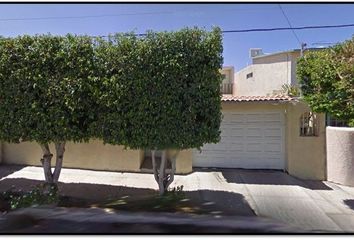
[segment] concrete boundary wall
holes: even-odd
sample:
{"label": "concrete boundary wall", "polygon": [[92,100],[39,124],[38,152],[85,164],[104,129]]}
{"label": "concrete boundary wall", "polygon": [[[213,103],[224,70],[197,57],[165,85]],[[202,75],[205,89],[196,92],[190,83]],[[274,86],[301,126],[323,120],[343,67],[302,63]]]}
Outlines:
{"label": "concrete boundary wall", "polygon": [[[109,144],[104,145],[102,141],[98,140],[92,140],[87,143],[78,143],[68,142],[66,145],[66,150],[64,154],[63,168],[72,168],[98,170],[108,171],[129,172],[141,172],[140,168],[144,160],[144,150],[136,150],[124,149],[124,147],[119,145],[114,146]],[[19,144],[3,143],[0,142],[0,163],[9,164],[22,165],[41,166],[40,159],[42,156],[42,152],[39,144],[32,142],[24,142]],[[176,174],[186,174],[192,172],[192,155],[190,150],[185,150],[180,152],[177,158],[176,169]],[[52,165],[55,163],[55,149],[53,144],[51,144],[50,148],[53,154]]]}
{"label": "concrete boundary wall", "polygon": [[[97,170],[118,171],[124,171],[139,172],[143,155],[140,150],[127,150],[122,146],[104,145],[102,141],[96,140],[92,140],[88,143],[76,143],[68,142],[66,145],[66,149],[64,156],[63,167],[70,168],[77,168]],[[3,163],[8,164],[28,165],[41,166],[40,159],[42,157],[42,153],[39,144],[32,142],[22,142],[24,143],[17,144],[3,143]],[[54,146],[51,143],[50,147],[53,154],[55,154]],[[55,163],[55,155],[52,160],[52,164]]]}
{"label": "concrete boundary wall", "polygon": [[[261,111],[267,112],[272,111],[282,111],[285,115],[285,152],[286,166],[285,170],[291,175],[304,179],[321,180],[326,180],[326,148],[325,114],[318,114],[319,132],[319,136],[307,137],[303,137],[299,136],[300,128],[299,120],[302,113],[310,111],[307,104],[300,101],[296,103],[260,102],[245,102],[241,103],[227,102],[222,102],[222,111],[248,112]],[[102,141],[93,140],[88,143],[67,143],[63,166],[66,168],[76,168],[125,172],[141,172],[140,168],[143,162],[144,156],[144,150],[126,150],[121,146],[104,145]],[[0,162],[7,164],[32,165],[40,166],[41,150],[37,143],[26,142],[19,144],[0,143]],[[176,169],[176,174],[187,174],[193,171],[193,150],[189,149],[181,151],[177,158]],[[54,150],[53,144],[51,147]]]}
{"label": "concrete boundary wall", "polygon": [[326,130],[327,135],[326,139],[327,145],[327,176],[328,180],[333,182],[345,185],[354,186],[354,128],[336,127],[327,127]]}
{"label": "concrete boundary wall", "polygon": [[318,124],[318,136],[305,136],[307,137],[300,136],[300,118],[303,113],[311,111],[307,104],[301,101],[294,104],[289,104],[287,110],[287,157],[288,163],[287,170],[290,175],[303,179],[314,180],[326,180],[326,146],[325,142],[326,138],[325,123],[325,114],[317,114]]}

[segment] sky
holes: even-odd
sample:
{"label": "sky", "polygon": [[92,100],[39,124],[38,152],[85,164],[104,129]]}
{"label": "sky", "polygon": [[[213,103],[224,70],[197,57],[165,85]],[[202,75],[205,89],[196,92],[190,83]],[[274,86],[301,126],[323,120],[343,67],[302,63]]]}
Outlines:
{"label": "sky", "polygon": [[[223,30],[231,30],[261,28],[290,27],[286,19],[277,3],[259,4],[234,3],[220,4],[141,4],[121,4],[0,4],[0,35],[8,37],[26,34],[39,34],[50,33],[56,35],[63,35],[68,33],[94,35],[107,35],[111,33],[135,31],[137,33],[143,33],[148,30],[161,31],[171,31],[180,29],[184,27],[192,27],[197,26],[209,30],[214,26],[218,26]],[[300,48],[300,44],[292,31],[276,31],[274,32],[233,33],[223,34],[223,46],[224,66],[233,66],[237,71],[250,64],[249,48],[262,48],[264,53],[271,53],[293,49]],[[281,6],[293,27],[312,25],[354,24],[354,3],[340,4],[288,4],[282,3]],[[308,47],[318,47],[343,41],[352,37],[354,33],[354,27],[347,28],[308,30],[294,30],[300,41],[306,43]],[[54,19],[57,17],[68,17],[64,19]],[[31,20],[27,18],[48,18]]]}

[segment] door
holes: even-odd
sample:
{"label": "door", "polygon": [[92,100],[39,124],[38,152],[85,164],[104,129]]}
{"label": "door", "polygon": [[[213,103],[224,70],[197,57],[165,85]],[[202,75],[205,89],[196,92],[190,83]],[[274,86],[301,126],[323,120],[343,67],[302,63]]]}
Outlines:
{"label": "door", "polygon": [[285,169],[284,136],[284,113],[280,112],[223,112],[223,119],[220,127],[221,133],[221,139],[219,143],[215,144],[207,144],[202,147],[202,153],[194,149],[193,158],[193,167],[200,167],[233,168],[260,169]]}

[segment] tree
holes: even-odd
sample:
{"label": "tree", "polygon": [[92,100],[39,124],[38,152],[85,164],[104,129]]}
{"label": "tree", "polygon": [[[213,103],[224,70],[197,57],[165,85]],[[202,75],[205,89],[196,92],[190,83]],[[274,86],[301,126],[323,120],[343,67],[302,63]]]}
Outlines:
{"label": "tree", "polygon": [[[14,38],[0,38],[0,139],[7,142],[18,143],[24,141],[35,141],[40,144],[43,154],[41,161],[44,169],[46,183],[57,183],[60,175],[65,149],[65,145],[67,141],[81,142],[88,141],[91,136],[89,131],[91,124],[96,118],[96,113],[93,109],[95,102],[91,93],[93,84],[96,80],[94,75],[95,69],[95,53],[91,38],[86,36],[76,36],[70,35],[64,36],[39,35],[35,36],[22,36]],[[56,161],[54,173],[51,169],[51,160],[53,156],[49,147],[50,142],[55,144]]]}
{"label": "tree", "polygon": [[[220,137],[221,105],[220,83],[222,78],[219,70],[222,66],[222,41],[220,28],[216,28],[209,32],[195,28],[171,32],[148,32],[145,37],[138,37],[133,34],[111,36],[108,41],[100,41],[97,54],[101,68],[101,88],[97,95],[101,115],[95,127],[97,136],[106,143],[123,145],[128,148],[135,149],[146,149],[151,150],[154,176],[159,185],[160,195],[165,192],[174,179],[176,164],[176,158],[179,150],[191,148],[199,148],[206,143],[217,143]],[[155,157],[155,151],[162,151],[161,162],[158,170]],[[166,173],[167,160],[169,155],[172,167],[170,175]]]}
{"label": "tree", "polygon": [[354,126],[354,36],[352,39],[324,50],[307,52],[303,57],[299,59],[297,69],[297,76],[300,82],[302,92],[304,96],[304,100],[308,103],[314,112],[321,112],[328,113],[340,120],[346,121],[350,126]]}

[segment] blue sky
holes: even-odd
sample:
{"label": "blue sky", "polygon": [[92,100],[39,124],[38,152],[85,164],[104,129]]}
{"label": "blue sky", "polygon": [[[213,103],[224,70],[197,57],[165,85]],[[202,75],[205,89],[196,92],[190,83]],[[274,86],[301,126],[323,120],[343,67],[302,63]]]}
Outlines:
{"label": "blue sky", "polygon": [[[25,34],[38,34],[42,33],[63,34],[69,33],[95,35],[106,35],[110,33],[133,31],[140,33],[150,30],[160,31],[165,30],[177,30],[183,27],[199,26],[209,29],[213,26],[218,26],[225,30],[257,28],[288,27],[288,24],[280,9],[278,4],[247,4],[235,3],[231,4],[0,4],[0,36],[13,36]],[[273,32],[243,33],[225,34],[223,39],[224,47],[224,65],[233,66],[238,70],[249,64],[249,48],[262,48],[264,52],[269,53],[292,49],[301,47],[291,31]],[[293,26],[345,24],[354,23],[354,3],[348,4],[301,4],[281,4],[290,21]],[[319,47],[314,43],[336,43],[350,38],[354,33],[354,27],[349,28],[295,31],[301,41],[307,43],[309,47]],[[61,19],[31,20],[5,20],[20,18],[97,16],[98,14],[102,17]],[[104,15],[120,15],[121,16],[101,16]]]}

